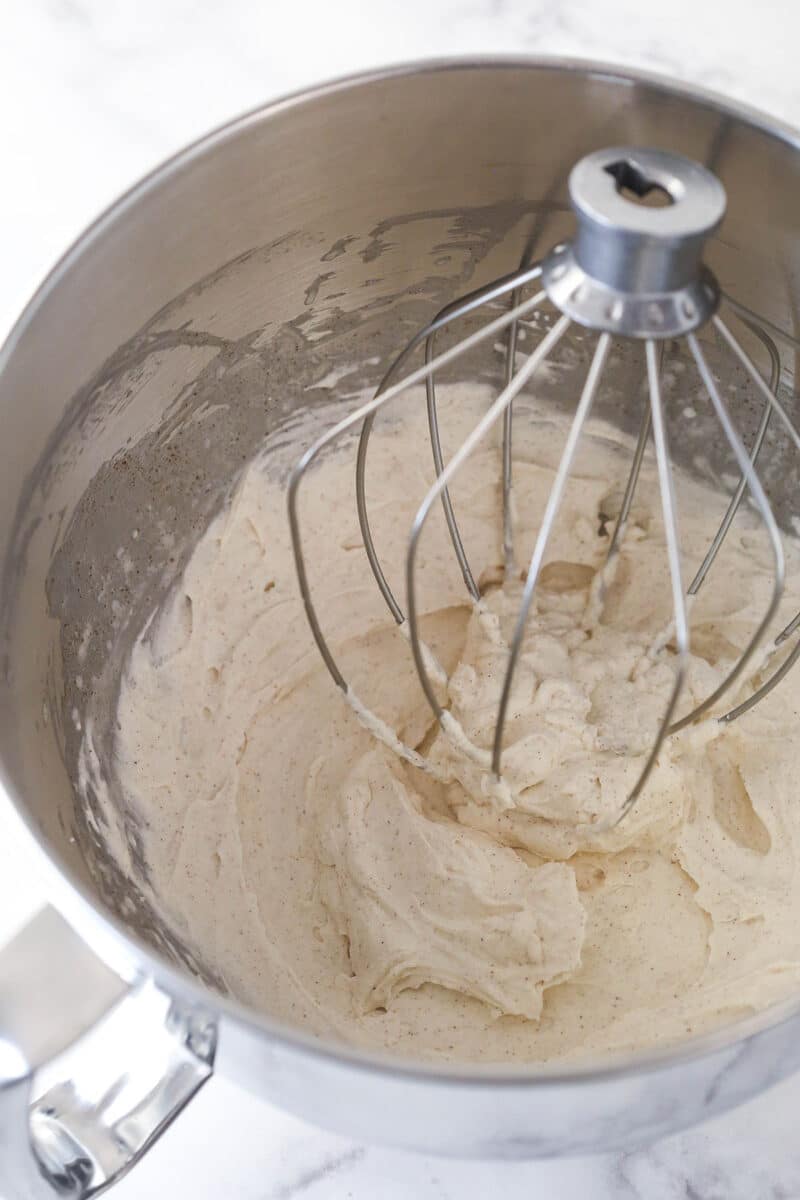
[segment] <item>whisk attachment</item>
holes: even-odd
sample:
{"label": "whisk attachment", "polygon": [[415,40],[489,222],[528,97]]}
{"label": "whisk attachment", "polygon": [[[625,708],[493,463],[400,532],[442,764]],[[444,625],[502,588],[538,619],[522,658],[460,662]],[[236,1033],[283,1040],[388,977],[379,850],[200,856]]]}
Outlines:
{"label": "whisk attachment", "polygon": [[[298,513],[298,491],[307,471],[324,448],[351,429],[361,426],[356,462],[356,500],[364,546],[377,586],[395,622],[407,635],[422,690],[434,716],[457,747],[499,780],[502,775],[503,743],[515,674],[548,546],[583,432],[601,388],[614,338],[642,342],[648,396],[622,501],[598,579],[601,610],[604,586],[623,543],[644,455],[652,441],[660,496],[672,607],[669,635],[674,676],[663,714],[634,783],[612,819],[596,822],[597,831],[615,825],[630,811],[647,783],[666,738],[714,710],[723,697],[742,685],[777,611],[784,585],[785,565],[779,529],[756,468],[770,419],[777,419],[799,451],[800,438],[777,395],[781,366],[775,339],[797,342],[732,299],[729,307],[764,345],[772,368],[767,382],[717,309],[729,301],[703,261],[704,245],[723,220],[726,200],[723,186],[709,170],[679,155],[651,149],[616,147],[589,154],[572,169],[568,189],[577,224],[574,239],[554,247],[544,258],[448,304],[396,357],[372,400],[344,418],[307,450],[290,477],[288,497],[290,526],[300,588],[311,628],[328,669],[364,722],[395,751],[417,765],[431,766],[413,747],[404,746],[352,693],[322,632],[307,576]],[[470,600],[480,605],[480,589],[467,555],[450,492],[451,483],[478,446],[499,423],[502,427],[502,554],[507,580],[515,573],[511,480],[511,436],[513,402],[552,355],[572,324],[596,333],[597,341],[537,534],[510,640],[490,752],[472,746],[443,703],[445,675],[421,637],[418,591],[419,541],[433,508],[441,504],[453,550]],[[719,686],[689,713],[676,719],[690,655],[689,603],[706,581],[738,509],[748,494],[766,531],[773,560],[773,589],[757,628]],[[683,581],[675,489],[662,394],[662,360],[669,339],[684,339],[721,432],[741,475],[715,537],[687,589]],[[365,481],[371,432],[380,408],[424,381],[434,480],[419,507],[410,530],[405,563],[406,612],[386,579],[370,525]],[[448,462],[442,451],[436,399],[436,375],[480,343],[504,333],[507,338],[503,388]],[[709,325],[765,400],[760,422],[749,452],[737,432],[696,332]],[[439,354],[436,335],[464,318],[510,297],[510,309]],[[520,321],[547,305],[557,317],[518,367],[517,336]],[[729,722],[744,714],[779,683],[800,655],[799,642],[761,686],[717,719]],[[800,628],[800,612],[774,640],[776,649]],[[424,345],[424,364],[403,376],[414,352]],[[540,280],[542,291],[524,300],[526,288]]]}

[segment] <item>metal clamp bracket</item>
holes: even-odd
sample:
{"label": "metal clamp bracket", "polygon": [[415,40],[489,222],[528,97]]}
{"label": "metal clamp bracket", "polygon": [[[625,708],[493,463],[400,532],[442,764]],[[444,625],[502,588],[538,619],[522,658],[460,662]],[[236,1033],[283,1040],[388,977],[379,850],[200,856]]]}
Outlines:
{"label": "metal clamp bracket", "polygon": [[100,961],[56,911],[46,907],[0,954],[0,1185],[5,1200],[51,1200],[54,1194],[80,1200],[96,1195],[124,1174],[159,1136],[212,1073],[217,1029],[209,1014],[180,1007],[147,979],[125,982]]}

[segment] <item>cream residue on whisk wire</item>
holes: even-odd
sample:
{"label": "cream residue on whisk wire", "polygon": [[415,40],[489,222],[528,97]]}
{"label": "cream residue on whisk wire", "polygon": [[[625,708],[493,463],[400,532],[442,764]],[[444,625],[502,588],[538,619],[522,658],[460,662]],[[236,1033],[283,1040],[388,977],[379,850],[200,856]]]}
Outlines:
{"label": "cream residue on whisk wire", "polygon": [[[497,705],[521,584],[487,587],[479,605],[470,602],[442,519],[431,520],[419,547],[421,632],[428,666],[445,713],[441,729],[421,693],[407,638],[384,607],[360,544],[352,454],[344,450],[319,463],[304,490],[302,518],[310,581],[328,642],[351,689],[349,699],[334,686],[313,644],[296,584],[279,468],[292,460],[286,445],[259,457],[237,487],[234,505],[213,523],[195,549],[179,586],[135,644],[121,685],[114,767],[146,855],[153,903],[245,1003],[323,1036],[420,1059],[516,1061],[574,1058],[679,1039],[782,998],[800,982],[800,807],[794,799],[800,672],[792,674],[750,715],[727,727],[709,718],[667,740],[641,800],[621,825],[596,836],[590,829],[617,812],[637,777],[673,682],[673,654],[668,637],[653,655],[653,638],[670,624],[670,602],[658,492],[652,466],[646,458],[617,560],[600,585],[609,529],[630,464],[631,446],[618,434],[597,422],[578,453],[537,589],[510,698],[500,786],[492,779],[490,757]],[[773,580],[750,513],[741,512],[692,610],[692,657],[681,712],[708,696],[727,671],[764,610]],[[370,448],[371,523],[382,564],[393,587],[401,581],[408,530],[432,477],[423,398],[407,400],[401,420],[376,424]],[[528,560],[565,435],[564,419],[526,398],[514,423],[517,563]],[[475,578],[499,579],[502,557],[499,446],[481,447],[450,489]],[[713,491],[676,473],[686,567],[701,561],[726,502]],[[487,391],[462,385],[439,390],[441,429],[457,445],[486,408]],[[785,616],[800,606],[798,555],[790,545]],[[419,760],[398,757],[399,742]]]}

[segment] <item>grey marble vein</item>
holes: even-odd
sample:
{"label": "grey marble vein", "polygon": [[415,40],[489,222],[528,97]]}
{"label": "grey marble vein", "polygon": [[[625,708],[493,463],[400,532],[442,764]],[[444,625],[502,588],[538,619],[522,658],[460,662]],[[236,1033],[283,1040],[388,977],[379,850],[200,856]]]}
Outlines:
{"label": "grey marble vein", "polygon": [[293,1179],[280,1185],[268,1193],[269,1200],[291,1200],[321,1183],[330,1184],[335,1176],[340,1175],[344,1170],[358,1164],[364,1157],[367,1149],[363,1147],[356,1147],[326,1158],[317,1164],[299,1172]]}

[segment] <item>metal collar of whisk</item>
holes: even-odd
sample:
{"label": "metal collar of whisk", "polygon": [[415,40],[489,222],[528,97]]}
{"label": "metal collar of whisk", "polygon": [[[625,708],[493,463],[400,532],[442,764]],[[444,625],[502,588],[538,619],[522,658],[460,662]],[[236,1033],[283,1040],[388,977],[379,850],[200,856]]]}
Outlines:
{"label": "metal collar of whisk", "polygon": [[560,310],[581,325],[625,337],[660,339],[685,335],[708,321],[718,306],[720,293],[716,278],[701,261],[705,242],[721,223],[726,209],[726,193],[718,178],[701,165],[681,156],[651,149],[611,148],[590,153],[575,165],[569,179],[570,200],[579,226],[572,242],[555,247],[542,263],[542,282],[549,297]]}

